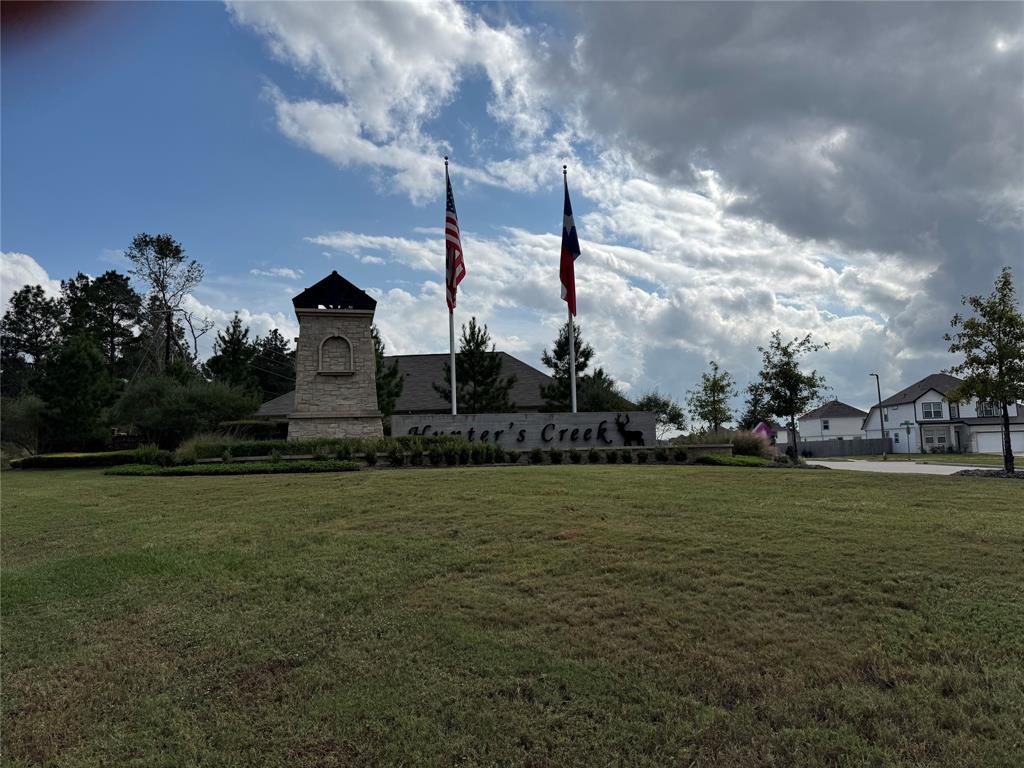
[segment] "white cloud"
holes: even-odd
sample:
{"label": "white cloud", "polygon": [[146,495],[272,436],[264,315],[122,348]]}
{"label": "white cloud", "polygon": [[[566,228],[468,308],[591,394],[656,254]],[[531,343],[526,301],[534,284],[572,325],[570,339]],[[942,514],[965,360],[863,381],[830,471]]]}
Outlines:
{"label": "white cloud", "polygon": [[250,270],[250,274],[257,277],[272,277],[296,280],[300,278],[303,274],[303,270],[284,267],[273,267],[266,269],[254,268]]}
{"label": "white cloud", "polygon": [[45,269],[29,255],[17,252],[0,252],[0,307],[5,311],[12,295],[23,287],[29,285],[40,285],[49,296],[58,296],[60,292],[60,281],[51,279]]}
{"label": "white cloud", "polygon": [[[266,336],[271,329],[276,328],[292,346],[298,334],[298,322],[291,313],[275,312],[253,312],[243,307],[237,310],[242,323],[250,328],[250,341],[258,336]],[[200,318],[206,318],[214,322],[214,328],[201,338],[199,342],[200,357],[204,359],[212,354],[216,333],[225,329],[234,317],[235,310],[228,311],[200,301],[190,293],[183,300],[182,308]]]}

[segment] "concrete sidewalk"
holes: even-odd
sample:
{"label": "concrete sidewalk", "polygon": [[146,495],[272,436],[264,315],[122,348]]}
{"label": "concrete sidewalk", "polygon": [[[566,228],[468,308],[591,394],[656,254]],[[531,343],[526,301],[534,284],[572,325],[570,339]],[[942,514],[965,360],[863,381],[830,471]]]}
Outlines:
{"label": "concrete sidewalk", "polygon": [[959,471],[967,469],[998,469],[998,467],[984,467],[960,465],[938,464],[921,464],[903,461],[808,461],[808,464],[816,465],[838,470],[884,473],[908,474],[951,475]]}

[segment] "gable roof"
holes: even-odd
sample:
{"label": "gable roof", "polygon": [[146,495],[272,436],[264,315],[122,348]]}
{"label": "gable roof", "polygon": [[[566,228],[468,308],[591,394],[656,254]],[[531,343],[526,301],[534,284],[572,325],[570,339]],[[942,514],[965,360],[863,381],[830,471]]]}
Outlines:
{"label": "gable roof", "polygon": [[345,309],[374,311],[377,302],[356,286],[341,276],[335,270],[332,273],[312,286],[306,289],[293,298],[292,302],[295,309]]}
{"label": "gable roof", "polygon": [[[396,363],[404,379],[402,392],[395,405],[394,413],[446,413],[450,406],[433,388],[433,384],[445,382],[444,365],[449,359],[448,353],[434,354],[385,356],[383,363],[387,366]],[[510,399],[518,410],[539,410],[546,404],[540,394],[540,387],[554,383],[551,377],[520,360],[504,352],[495,352],[502,360],[501,376],[506,377],[514,375],[516,380],[510,391]],[[264,417],[286,417],[294,408],[294,390],[267,402],[260,406],[256,415]]]}
{"label": "gable roof", "polygon": [[834,418],[863,418],[867,416],[867,413],[861,410],[837,400],[833,400],[799,417],[800,420],[811,419]]}
{"label": "gable roof", "polygon": [[936,390],[945,396],[963,383],[961,379],[944,373],[936,373],[928,376],[902,390],[882,401],[882,407],[913,402],[930,390]]}

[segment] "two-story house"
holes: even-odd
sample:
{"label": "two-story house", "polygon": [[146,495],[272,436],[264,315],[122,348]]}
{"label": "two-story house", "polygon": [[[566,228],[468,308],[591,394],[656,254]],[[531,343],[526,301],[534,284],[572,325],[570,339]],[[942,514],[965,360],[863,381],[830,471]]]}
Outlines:
{"label": "two-story house", "polygon": [[817,441],[835,439],[850,439],[863,437],[863,423],[867,414],[861,410],[837,400],[833,400],[799,417],[799,434],[800,442]]}
{"label": "two-story house", "polygon": [[[963,403],[950,402],[948,397],[962,382],[956,377],[938,372],[930,375],[882,401],[882,423],[886,435],[893,439],[893,453],[927,453],[935,449],[982,453],[1002,453],[1001,409],[998,405],[980,402],[973,398]],[[1015,403],[1009,407],[1011,442],[1014,452],[1024,453],[1024,408]],[[864,435],[869,438],[882,437],[879,420],[879,405],[871,407],[863,423]]]}

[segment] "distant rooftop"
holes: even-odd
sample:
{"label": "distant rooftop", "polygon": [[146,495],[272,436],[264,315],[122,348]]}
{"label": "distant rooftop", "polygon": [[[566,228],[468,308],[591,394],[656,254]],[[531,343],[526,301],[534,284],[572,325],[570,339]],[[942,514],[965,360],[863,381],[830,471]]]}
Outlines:
{"label": "distant rooftop", "polygon": [[799,417],[800,420],[811,419],[834,418],[863,418],[867,416],[866,412],[837,400],[833,400]]}
{"label": "distant rooftop", "polygon": [[929,390],[936,390],[945,396],[963,383],[961,379],[944,373],[935,373],[928,376],[902,390],[882,401],[882,407],[914,402]]}

